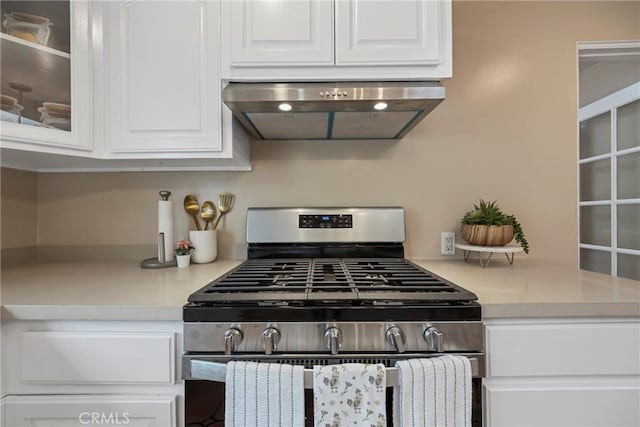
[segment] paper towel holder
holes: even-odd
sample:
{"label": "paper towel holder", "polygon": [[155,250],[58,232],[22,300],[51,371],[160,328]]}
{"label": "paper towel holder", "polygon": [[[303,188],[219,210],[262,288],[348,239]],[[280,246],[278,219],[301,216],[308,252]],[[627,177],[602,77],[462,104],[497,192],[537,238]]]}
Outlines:
{"label": "paper towel holder", "polygon": [[[165,249],[165,245],[167,244],[165,237],[165,233],[159,231],[157,239],[158,250],[158,254],[162,254],[158,257],[145,259],[140,264],[142,268],[160,268],[177,267],[177,260],[166,261],[164,258]],[[168,201],[170,194],[171,196],[171,191],[160,191],[159,194],[162,201]],[[170,241],[169,244],[173,244]]]}

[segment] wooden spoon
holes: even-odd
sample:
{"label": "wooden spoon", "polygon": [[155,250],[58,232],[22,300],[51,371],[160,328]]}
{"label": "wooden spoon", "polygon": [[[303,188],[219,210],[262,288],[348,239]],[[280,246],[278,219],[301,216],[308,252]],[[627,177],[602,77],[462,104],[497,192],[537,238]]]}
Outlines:
{"label": "wooden spoon", "polygon": [[200,210],[199,203],[196,197],[192,195],[188,195],[184,197],[183,205],[185,212],[193,218],[197,231],[201,231],[201,228],[197,218],[197,216]]}
{"label": "wooden spoon", "polygon": [[204,230],[207,230],[209,224],[215,219],[217,212],[215,205],[210,201],[204,201],[200,209],[200,216],[205,222]]}

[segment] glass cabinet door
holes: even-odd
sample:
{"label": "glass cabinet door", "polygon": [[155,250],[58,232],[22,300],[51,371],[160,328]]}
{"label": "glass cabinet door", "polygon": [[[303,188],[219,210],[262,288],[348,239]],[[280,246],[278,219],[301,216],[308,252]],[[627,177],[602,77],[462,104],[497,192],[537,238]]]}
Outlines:
{"label": "glass cabinet door", "polygon": [[71,52],[70,30],[71,26],[70,1],[7,1],[3,0],[0,4],[2,18],[1,33],[1,85],[2,113],[1,120],[25,125],[42,127],[67,132],[71,130],[71,68],[70,64]]}
{"label": "glass cabinet door", "polygon": [[100,3],[87,0],[17,1],[1,0],[0,5],[0,92],[2,103],[0,122],[0,145],[3,161],[12,155],[14,150],[58,154],[85,155],[93,150],[93,44],[102,42],[101,27],[93,24],[101,22]]}

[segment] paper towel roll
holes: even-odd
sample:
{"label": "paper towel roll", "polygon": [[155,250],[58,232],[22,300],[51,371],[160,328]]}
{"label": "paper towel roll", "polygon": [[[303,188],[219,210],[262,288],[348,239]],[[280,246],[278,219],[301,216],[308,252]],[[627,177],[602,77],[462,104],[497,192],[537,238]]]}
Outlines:
{"label": "paper towel roll", "polygon": [[[173,261],[175,258],[174,245],[175,243],[174,238],[173,225],[174,221],[173,216],[173,201],[167,200],[160,200],[158,203],[158,233],[164,233],[164,256],[165,262]],[[158,251],[158,259],[162,259],[162,255],[161,252],[162,248],[159,244]]]}

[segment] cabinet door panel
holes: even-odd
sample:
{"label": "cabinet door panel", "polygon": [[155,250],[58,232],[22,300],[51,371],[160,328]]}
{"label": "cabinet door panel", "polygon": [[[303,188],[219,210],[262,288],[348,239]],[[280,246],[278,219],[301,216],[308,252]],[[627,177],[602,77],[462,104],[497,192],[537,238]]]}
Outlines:
{"label": "cabinet door panel", "polygon": [[243,1],[223,2],[224,17],[223,24],[232,26],[224,32],[231,36],[231,66],[290,65],[333,65],[333,2],[313,0],[245,0]]}
{"label": "cabinet door panel", "polygon": [[336,65],[366,64],[377,65],[419,65],[438,64],[442,59],[443,23],[441,8],[451,8],[449,1],[402,0],[339,0],[336,5]]}
{"label": "cabinet door panel", "polygon": [[53,331],[27,331],[21,335],[21,378],[25,383],[44,384],[164,384],[169,385],[174,383],[175,347],[175,339],[172,333],[83,332]]}
{"label": "cabinet door panel", "polygon": [[65,427],[93,425],[125,425],[134,427],[155,427],[160,426],[173,427],[177,425],[175,398],[171,396],[85,396],[62,395],[58,396],[10,396],[6,398],[6,416],[5,421],[7,427],[34,427],[38,426],[57,427]]}
{"label": "cabinet door panel", "polygon": [[527,376],[527,377],[561,375],[568,376],[591,375],[640,375],[640,323],[616,323],[608,324],[603,322],[598,324],[590,323],[499,325],[487,325],[486,332],[488,355],[488,375],[492,377]]}
{"label": "cabinet door panel", "polygon": [[108,118],[106,124],[107,141],[112,153],[214,151],[221,151],[220,126],[220,87],[218,79],[217,55],[215,48],[218,44],[218,3],[190,0],[186,1],[132,1],[107,3],[106,60],[107,91],[106,96]]}
{"label": "cabinet door panel", "polygon": [[499,380],[494,383],[486,383],[484,388],[486,409],[485,420],[488,427],[526,427],[530,426],[543,427],[579,426],[584,427],[595,426],[640,426],[640,413],[637,408],[640,400],[640,388],[633,381],[627,386],[611,384],[588,383],[544,384],[529,384],[522,381],[512,384],[500,384]]}

